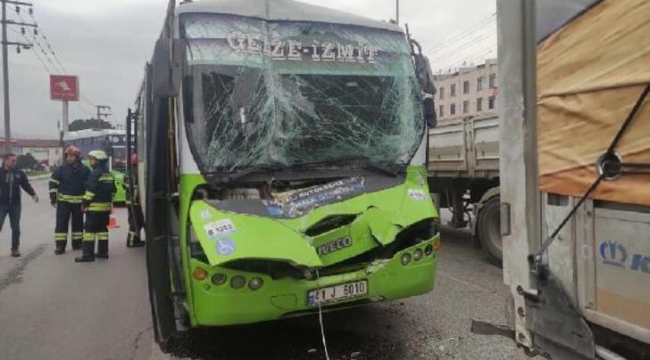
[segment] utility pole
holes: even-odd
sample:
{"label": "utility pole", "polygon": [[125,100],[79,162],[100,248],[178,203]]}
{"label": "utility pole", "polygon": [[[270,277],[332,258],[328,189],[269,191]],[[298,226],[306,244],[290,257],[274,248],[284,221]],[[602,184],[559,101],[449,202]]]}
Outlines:
{"label": "utility pole", "polygon": [[112,115],[112,113],[101,112],[103,111],[101,110],[111,110],[111,107],[106,105],[98,105],[96,106],[97,110],[97,118],[98,120],[102,120],[102,117],[107,117]]}
{"label": "utility pole", "polygon": [[5,153],[9,153],[12,152],[10,122],[10,107],[9,82],[8,45],[16,45],[18,53],[20,53],[21,46],[24,49],[30,49],[33,44],[18,42],[9,42],[7,36],[7,27],[10,25],[21,26],[24,34],[24,26],[36,28],[37,24],[17,22],[7,20],[7,4],[13,4],[17,6],[16,10],[19,12],[19,5],[29,6],[31,11],[32,3],[8,0],[0,0],[2,3],[2,48],[3,70],[4,111],[5,139]]}
{"label": "utility pole", "polygon": [[399,0],[396,0],[396,23],[399,27],[399,19],[400,9],[400,5]]}

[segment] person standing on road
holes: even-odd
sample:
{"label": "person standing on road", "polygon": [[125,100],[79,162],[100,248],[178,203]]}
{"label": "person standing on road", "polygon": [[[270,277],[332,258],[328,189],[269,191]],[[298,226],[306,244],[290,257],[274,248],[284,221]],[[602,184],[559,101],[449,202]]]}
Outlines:
{"label": "person standing on road", "polygon": [[124,182],[123,186],[127,194],[127,200],[126,204],[128,209],[128,214],[129,232],[127,236],[127,248],[136,248],[145,246],[145,242],[141,240],[140,234],[142,229],[144,226],[144,216],[140,202],[137,181],[137,173],[138,158],[137,154],[132,154],[130,161],[129,177],[133,180],[133,190],[130,189],[129,181]]}
{"label": "person standing on road", "polygon": [[58,255],[65,253],[68,235],[68,226],[71,221],[72,233],[72,246],[73,250],[80,250],[83,238],[83,214],[82,207],[85,191],[85,186],[90,174],[90,170],[80,162],[81,150],[74,146],[70,146],[65,150],[66,163],[62,166],[55,170],[51,177],[49,184],[49,189],[51,204],[56,207],[55,245],[56,244],[55,254]]}
{"label": "person standing on road", "polygon": [[3,156],[3,164],[0,170],[0,231],[2,230],[7,215],[9,215],[12,233],[11,256],[16,257],[20,256],[19,248],[20,244],[20,228],[21,206],[21,188],[31,196],[36,203],[39,199],[24,172],[16,169],[17,159],[15,154],[9,153]]}
{"label": "person standing on road", "polygon": [[110,217],[113,197],[116,191],[115,181],[108,169],[108,156],[103,150],[94,150],[89,153],[89,158],[92,169],[86,185],[86,192],[84,196],[84,205],[86,213],[85,231],[84,235],[82,248],[83,252],[80,257],[75,258],[75,262],[91,262],[95,261],[95,240],[98,239],[97,253],[96,258],[108,258],[108,247],[109,233],[107,228]]}

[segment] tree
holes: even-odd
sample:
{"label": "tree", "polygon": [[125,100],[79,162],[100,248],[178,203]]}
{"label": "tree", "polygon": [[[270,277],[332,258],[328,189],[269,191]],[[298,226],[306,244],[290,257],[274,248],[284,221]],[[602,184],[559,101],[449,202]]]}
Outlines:
{"label": "tree", "polygon": [[114,128],[111,123],[106,121],[102,119],[96,119],[93,118],[89,119],[77,119],[69,124],[69,131],[77,131],[89,129],[112,129]]}
{"label": "tree", "polygon": [[28,153],[24,155],[19,155],[17,158],[17,168],[21,170],[31,170],[35,169],[38,165],[38,161],[35,159],[31,153]]}

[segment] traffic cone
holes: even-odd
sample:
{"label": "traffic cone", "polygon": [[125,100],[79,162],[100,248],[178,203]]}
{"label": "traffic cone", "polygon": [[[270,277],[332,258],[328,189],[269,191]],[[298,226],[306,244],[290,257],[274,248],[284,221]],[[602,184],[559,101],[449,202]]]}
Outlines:
{"label": "traffic cone", "polygon": [[115,216],[113,207],[111,207],[110,217],[109,220],[108,229],[112,229],[119,228],[119,226],[117,222],[117,218]]}

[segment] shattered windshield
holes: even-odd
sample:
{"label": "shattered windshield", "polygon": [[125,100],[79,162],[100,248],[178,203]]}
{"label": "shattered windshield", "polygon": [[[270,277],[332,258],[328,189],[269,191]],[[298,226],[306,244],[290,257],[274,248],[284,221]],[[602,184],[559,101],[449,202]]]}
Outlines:
{"label": "shattered windshield", "polygon": [[182,18],[182,35],[187,43],[187,67],[184,82],[184,105],[189,137],[197,163],[203,172],[227,172],[242,168],[264,165],[293,165],[362,157],[377,163],[406,165],[419,146],[424,130],[419,90],[410,57],[410,50],[403,34],[384,30],[320,23],[265,22],[261,20],[222,15],[188,14]]}

